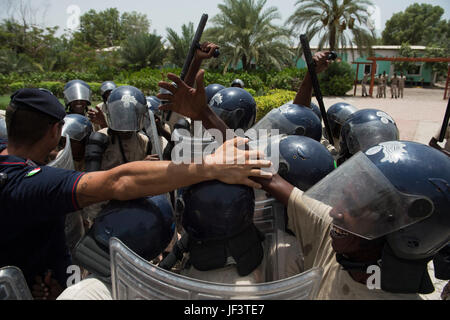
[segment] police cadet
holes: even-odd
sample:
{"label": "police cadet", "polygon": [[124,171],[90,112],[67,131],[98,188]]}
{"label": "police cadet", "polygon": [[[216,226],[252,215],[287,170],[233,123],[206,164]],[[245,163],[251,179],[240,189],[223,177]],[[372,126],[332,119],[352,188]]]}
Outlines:
{"label": "police cadet", "polygon": [[113,81],[106,81],[101,84],[100,91],[103,102],[99,103],[94,110],[89,110],[88,115],[90,119],[94,125],[94,131],[98,131],[106,127],[107,127],[106,116],[106,105],[108,98],[111,93],[117,86]]}
{"label": "police cadet", "polygon": [[380,73],[376,79],[377,87],[377,98],[381,98],[382,96],[382,76]]}
{"label": "police cadet", "polygon": [[395,97],[396,100],[398,96],[399,78],[397,77],[397,73],[394,73],[394,75],[391,79],[391,99],[393,99]]}
{"label": "police cadet", "polygon": [[381,76],[382,85],[381,89],[382,89],[380,98],[381,97],[387,98],[386,97],[386,90],[388,78],[388,74],[387,76],[385,71],[384,70],[382,77]]}
{"label": "police cadet", "polygon": [[147,101],[143,93],[137,88],[130,86],[122,86],[113,90],[109,97],[106,107],[106,112],[108,127],[98,131],[109,138],[109,143],[103,155],[101,169],[107,170],[119,165],[134,161],[141,161],[151,154],[151,144],[147,136],[139,132],[143,128],[145,112],[148,112]]}
{"label": "police cadet", "polygon": [[399,140],[399,132],[395,121],[389,114],[377,109],[363,109],[355,112],[347,118],[340,132],[339,144],[340,142],[339,155],[337,161],[338,165],[339,165],[360,151],[364,151],[373,146],[382,142],[389,141]]}
{"label": "police cadet", "polygon": [[209,104],[214,95],[225,88],[223,85],[217,84],[209,84],[205,89],[207,99],[207,103]]}
{"label": "police cadet", "polygon": [[347,119],[353,114],[359,110],[357,108],[345,102],[339,102],[332,105],[327,111],[327,115],[334,143],[334,151],[330,147],[325,144],[328,150],[334,154],[339,153],[340,149],[340,136],[342,127]]}
{"label": "police cadet", "polygon": [[398,97],[403,99],[404,88],[405,88],[406,77],[405,77],[403,72],[401,72],[400,77],[398,79]]}
{"label": "police cadet", "polygon": [[[129,200],[151,195],[163,194],[175,189],[213,179],[232,184],[245,184],[251,187],[260,188],[260,184],[248,179],[249,176],[263,176],[258,168],[270,166],[270,162],[261,160],[248,162],[249,157],[256,157],[256,152],[239,150],[236,146],[246,142],[246,139],[237,138],[227,142],[213,154],[208,156],[204,164],[184,164],[176,165],[166,161],[150,162],[145,161],[126,164],[107,171],[84,173],[44,166],[48,155],[57,145],[60,139],[65,113],[64,108],[55,96],[37,89],[22,89],[13,94],[6,112],[6,121],[8,132],[8,147],[0,149],[0,172],[2,177],[0,191],[0,201],[2,205],[0,231],[0,266],[10,265],[21,268],[31,289],[36,282],[38,288],[53,285],[45,290],[38,292],[41,298],[53,298],[55,291],[59,291],[66,286],[67,268],[71,263],[64,237],[64,218],[66,214],[96,203],[109,200]],[[237,159],[245,159],[244,164],[237,165]],[[236,152],[223,152],[230,148],[234,148]]]}
{"label": "police cadet", "polygon": [[86,115],[88,108],[91,104],[92,92],[90,86],[85,82],[81,80],[71,80],[65,85],[63,93],[64,95],[65,104],[68,109],[68,113],[76,113],[82,115]]}
{"label": "police cadet", "polygon": [[[288,217],[289,229],[293,231],[301,243],[303,249],[309,249],[305,253],[305,269],[324,267],[324,276],[318,294],[318,299],[420,299],[419,293],[430,293],[434,289],[427,272],[427,264],[439,250],[448,244],[450,235],[450,216],[448,210],[449,204],[450,159],[441,153],[427,146],[413,142],[387,141],[373,146],[364,152],[359,152],[320,182],[304,193],[290,184],[278,175],[262,182],[263,188],[288,207]],[[176,88],[165,82],[159,82],[160,86],[172,91],[173,96],[159,95],[166,98],[170,101],[162,109],[183,111],[194,120],[202,119],[206,128],[226,129],[222,120],[218,119],[205,102],[205,94],[203,86],[203,70],[197,75],[197,89],[189,88],[177,76],[170,74],[168,78],[177,84]],[[304,99],[312,93],[306,90]],[[316,54],[314,60],[323,62]],[[304,87],[311,87],[311,83],[305,83]]]}

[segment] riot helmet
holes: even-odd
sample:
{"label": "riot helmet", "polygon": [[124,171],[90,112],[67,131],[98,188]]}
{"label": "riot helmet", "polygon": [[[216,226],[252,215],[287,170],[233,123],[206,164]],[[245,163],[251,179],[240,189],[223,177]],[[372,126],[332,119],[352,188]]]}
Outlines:
{"label": "riot helmet", "polygon": [[157,114],[161,111],[159,111],[159,107],[161,104],[161,100],[159,99],[155,96],[147,96],[146,99],[148,108],[155,114]]}
{"label": "riot helmet", "polygon": [[0,117],[0,139],[8,139],[8,137],[6,123],[5,119],[2,117]]}
{"label": "riot helmet", "polygon": [[93,130],[92,125],[90,121],[87,117],[77,114],[68,114],[64,119],[64,124],[61,135],[64,137],[67,135],[73,140],[79,141],[83,141],[87,137],[89,137]]}
{"label": "riot helmet", "polygon": [[244,82],[240,79],[236,79],[232,81],[231,86],[232,87],[238,87],[243,89],[244,87],[245,89],[245,85]]}
{"label": "riot helmet", "polygon": [[[342,127],[347,119],[354,113],[358,111],[356,107],[344,102],[340,102],[332,105],[327,111],[327,115],[331,131],[333,136],[333,140],[337,142],[340,138],[340,134]],[[335,145],[339,145],[338,143]]]}
{"label": "riot helmet", "polygon": [[164,201],[161,197],[147,197],[139,199],[127,201],[111,201],[101,210],[92,227],[93,236],[96,241],[103,250],[109,251],[109,238],[115,237],[121,240],[131,249],[143,258],[147,260],[152,260],[164,251],[172,239],[175,229],[173,213],[170,207]]}
{"label": "riot helmet", "polygon": [[261,243],[263,239],[253,223],[253,218],[255,205],[253,189],[240,185],[229,185],[216,181],[209,181],[194,185],[183,190],[182,197],[184,204],[184,210],[182,210],[182,224],[189,237],[190,260],[193,266],[200,271],[206,271],[225,267],[231,260],[235,263],[239,276],[245,276],[249,274],[261,263],[263,256],[263,251]]}
{"label": "riot helmet", "polygon": [[262,130],[267,130],[278,129],[280,134],[305,136],[309,137],[317,141],[321,141],[322,129],[321,121],[311,108],[294,104],[286,104],[278,108],[272,110],[252,127],[252,129],[257,131]]}
{"label": "riot helmet", "polygon": [[307,190],[331,172],[334,168],[334,159],[325,147],[319,142],[308,137],[300,136],[288,136],[280,140],[279,144],[280,160],[278,174],[291,184],[303,191]]}
{"label": "riot helmet", "polygon": [[205,89],[207,100],[208,105],[210,101],[215,94],[220,91],[226,88],[222,85],[218,84],[209,84]]}
{"label": "riot helmet", "polygon": [[311,104],[310,105],[314,113],[318,116],[321,121],[322,121],[322,115],[320,109],[315,103],[311,102]]}
{"label": "riot helmet", "polygon": [[102,83],[100,88],[100,92],[104,102],[106,103],[107,100],[109,95],[117,86],[113,81],[106,81]]}
{"label": "riot helmet", "polygon": [[246,130],[253,126],[256,118],[256,103],[252,95],[245,90],[240,88],[236,88],[232,87],[221,90],[212,97],[209,104],[212,109],[225,123],[228,127],[235,130],[240,129]]}
{"label": "riot helmet", "polygon": [[112,91],[108,99],[108,102],[106,107],[107,111],[107,121],[109,129],[120,132],[137,132],[143,128],[145,115],[148,109],[147,105],[147,101],[143,93],[138,89],[132,86],[120,86]]}
{"label": "riot helmet", "polygon": [[328,206],[328,216],[321,217],[343,230],[369,240],[385,239],[381,262],[382,282],[382,289],[392,292],[415,293],[430,293],[433,289],[427,271],[427,264],[435,254],[449,243],[450,239],[450,159],[439,151],[420,143],[401,141],[389,141],[373,146],[364,152],[359,152],[337,169],[306,192],[304,196],[306,200],[311,198],[319,201]]}
{"label": "riot helmet", "polygon": [[72,80],[67,83],[64,88],[63,94],[64,94],[65,105],[70,107],[68,108],[70,109],[74,107],[71,104],[75,101],[84,101],[87,103],[86,108],[91,105],[91,101],[92,93],[90,86],[85,82],[81,80]]}
{"label": "riot helmet", "polygon": [[375,109],[363,109],[352,114],[345,122],[341,130],[340,137],[340,157],[346,159],[360,151],[364,151],[373,146],[386,141],[393,141],[399,139],[399,132],[394,119],[385,112]]}

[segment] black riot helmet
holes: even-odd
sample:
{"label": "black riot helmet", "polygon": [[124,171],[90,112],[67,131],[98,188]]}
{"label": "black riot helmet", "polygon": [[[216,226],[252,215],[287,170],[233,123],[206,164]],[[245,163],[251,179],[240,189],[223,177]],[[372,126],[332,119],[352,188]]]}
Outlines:
{"label": "black riot helmet", "polygon": [[[331,131],[333,136],[333,140],[337,142],[340,138],[340,134],[342,127],[347,119],[354,113],[359,110],[357,108],[347,103],[343,102],[338,103],[334,104],[327,110],[327,115]],[[335,145],[339,145],[338,143]]]}
{"label": "black riot helmet", "polygon": [[383,290],[402,293],[429,293],[434,290],[427,271],[427,263],[450,242],[450,160],[446,155],[428,146],[414,142],[398,141],[388,141],[373,146],[364,152],[359,152],[305,193],[305,197],[313,198],[329,206],[332,223],[339,228],[369,240],[384,240],[384,247],[381,262],[381,286]]}
{"label": "black riot helmet", "polygon": [[240,79],[236,79],[232,81],[231,86],[232,87],[238,87],[243,89],[244,87],[245,89],[245,85],[244,82]]}
{"label": "black riot helmet", "polygon": [[205,89],[207,100],[208,105],[210,101],[215,94],[220,91],[226,88],[222,85],[218,84],[209,84]]}
{"label": "black riot helmet", "polygon": [[280,160],[278,174],[290,183],[301,190],[305,191],[318,182],[327,175],[334,169],[334,159],[325,147],[319,142],[308,137],[300,136],[289,136],[281,139],[279,144]]}
{"label": "black riot helmet", "polygon": [[399,139],[399,131],[393,118],[383,111],[375,109],[363,109],[352,114],[346,121],[341,129],[340,140],[340,157],[343,159],[347,159],[353,155],[360,151],[364,151],[373,146],[386,141],[393,141]]}
{"label": "black riot helmet", "polygon": [[253,189],[240,185],[229,185],[216,181],[208,181],[183,189],[182,196],[184,207],[182,211],[182,224],[190,239],[190,258],[193,266],[199,270],[204,271],[225,267],[231,256],[234,260],[239,275],[244,276],[249,274],[261,263],[263,256],[263,251],[261,243],[262,237],[253,223],[254,208],[255,206]]}
{"label": "black riot helmet", "polygon": [[110,201],[101,211],[98,218],[96,218],[92,227],[94,240],[103,248],[109,248],[109,238],[114,237],[119,239],[137,254],[147,260],[151,260],[155,258],[164,251],[172,239],[175,228],[173,213],[165,195],[157,197],[149,197],[127,201]]}
{"label": "black riot helmet", "polygon": [[110,129],[121,132],[136,132],[142,129],[145,115],[148,111],[147,100],[143,93],[135,87],[131,86],[120,86],[112,91],[108,99],[107,107],[107,122]]}
{"label": "black riot helmet", "polygon": [[301,105],[293,104],[286,104],[278,108],[272,110],[261,119],[252,129],[257,131],[262,130],[267,130],[278,129],[280,134],[306,136],[311,138],[317,141],[321,141],[322,131],[322,126],[319,118],[312,109]]}
{"label": "black riot helmet", "polygon": [[314,103],[312,101],[310,105],[314,113],[318,116],[321,121],[322,121],[322,116],[319,106],[318,106]]}
{"label": "black riot helmet", "polygon": [[243,89],[233,87],[224,89],[216,93],[210,101],[209,105],[218,116],[226,123],[228,127],[235,130],[240,129],[247,130],[254,124],[256,117],[256,103],[252,95]]}

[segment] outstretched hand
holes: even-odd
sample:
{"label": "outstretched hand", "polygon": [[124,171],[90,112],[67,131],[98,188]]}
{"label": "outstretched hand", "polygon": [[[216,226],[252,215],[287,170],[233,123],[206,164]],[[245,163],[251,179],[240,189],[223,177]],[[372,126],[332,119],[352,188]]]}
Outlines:
{"label": "outstretched hand", "polygon": [[261,189],[261,184],[250,179],[250,177],[257,177],[269,179],[272,178],[272,174],[261,170],[263,168],[268,168],[273,164],[267,160],[261,160],[264,158],[264,154],[257,150],[246,150],[245,146],[248,142],[248,139],[240,137],[235,138],[227,141],[212,154],[205,157],[205,164],[211,167],[211,171],[213,172],[213,178],[228,184],[242,184],[254,188]]}
{"label": "outstretched hand", "polygon": [[208,108],[204,85],[204,70],[200,70],[197,74],[196,79],[197,88],[195,89],[189,86],[174,74],[170,73],[167,75],[168,79],[172,80],[176,85],[166,82],[158,82],[159,87],[163,88],[171,92],[173,94],[158,94],[157,96],[159,99],[168,101],[168,103],[160,106],[159,109],[163,111],[172,111],[195,120],[202,120]]}

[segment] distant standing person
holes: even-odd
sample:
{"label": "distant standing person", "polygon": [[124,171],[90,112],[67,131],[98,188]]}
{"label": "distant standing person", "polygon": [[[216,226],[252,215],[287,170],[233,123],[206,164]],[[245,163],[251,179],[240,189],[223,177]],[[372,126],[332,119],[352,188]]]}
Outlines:
{"label": "distant standing person", "polygon": [[406,80],[406,77],[405,77],[403,72],[401,72],[401,74],[399,78],[398,79],[398,96],[399,98],[403,98],[403,94]]}
{"label": "distant standing person", "polygon": [[369,74],[367,73],[365,73],[363,78],[362,81],[362,97],[364,97],[368,96],[366,86],[368,79]]}
{"label": "distant standing person", "polygon": [[395,97],[396,100],[398,96],[397,90],[398,88],[398,80],[397,73],[394,73],[394,75],[391,80],[391,99],[393,99]]}
{"label": "distant standing person", "polygon": [[381,97],[382,97],[386,98],[386,92],[387,80],[387,76],[385,71],[384,71],[381,79],[382,81],[382,88]]}
{"label": "distant standing person", "polygon": [[376,79],[377,81],[377,98],[381,98],[382,96],[382,84],[383,86],[382,74],[379,74],[378,78]]}

